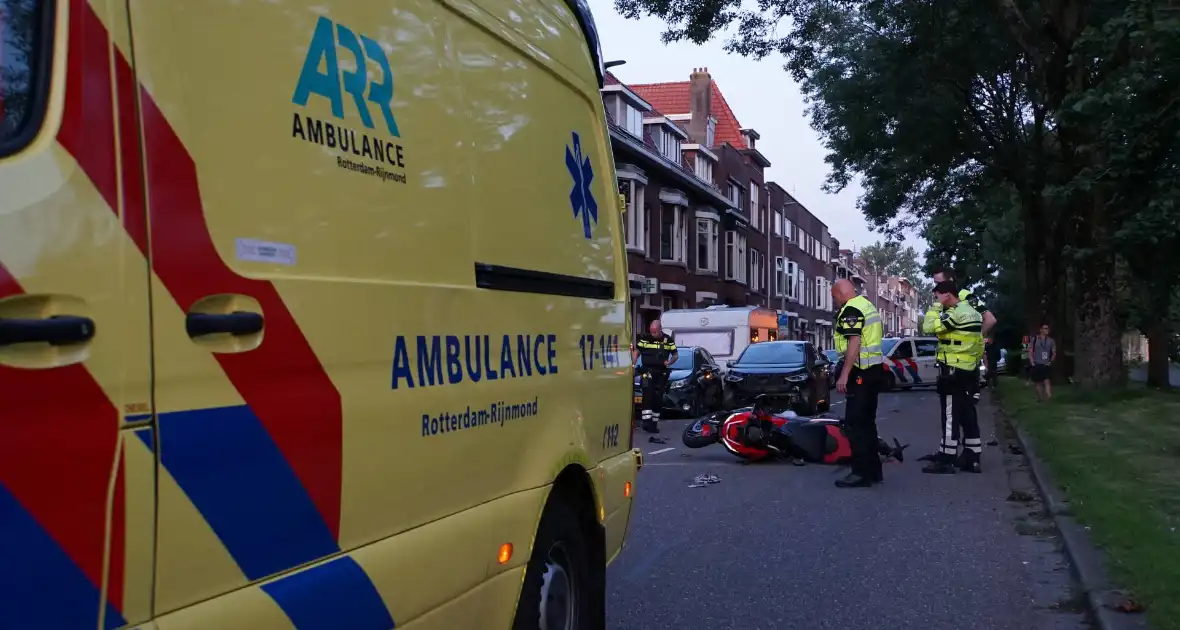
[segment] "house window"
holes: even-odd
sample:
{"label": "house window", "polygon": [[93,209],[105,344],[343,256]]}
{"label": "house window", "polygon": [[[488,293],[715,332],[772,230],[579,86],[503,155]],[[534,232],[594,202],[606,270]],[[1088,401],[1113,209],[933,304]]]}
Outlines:
{"label": "house window", "polygon": [[780,256],[775,258],[775,268],[773,284],[774,284],[773,291],[775,296],[783,296],[784,294],[786,279],[785,259]]}
{"label": "house window", "polygon": [[640,251],[646,254],[648,247],[648,232],[647,209],[644,203],[644,186],[633,180],[622,178],[619,182],[619,192],[623,196],[625,205],[625,223],[624,227],[627,247],[630,249]]}
{"label": "house window", "polygon": [[799,301],[805,306],[812,306],[811,297],[809,286],[806,282],[806,276],[801,268],[797,268],[798,279],[797,277]]}
{"label": "house window", "polygon": [[786,294],[789,299],[796,301],[800,299],[798,288],[798,282],[799,272],[798,265],[793,261],[787,259],[786,266]]}
{"label": "house window", "polygon": [[664,128],[661,132],[661,146],[663,154],[672,161],[679,163],[681,159],[680,139],[675,135]]}
{"label": "house window", "polygon": [[687,217],[684,206],[666,204],[662,206],[661,217],[660,250],[661,261],[682,263],[686,263],[687,241]]}
{"label": "house window", "polygon": [[697,218],[697,267],[699,271],[703,271],[716,273],[718,269],[719,241],[719,221],[707,218]]}
{"label": "house window", "polygon": [[749,279],[748,283],[752,291],[760,292],[764,290],[765,280],[765,271],[763,255],[760,251],[756,250],[749,251],[750,265]]}
{"label": "house window", "polygon": [[697,153],[695,157],[695,174],[702,180],[706,182],[712,183],[713,179],[713,164],[704,156],[699,153]]}
{"label": "house window", "polygon": [[781,236],[783,232],[783,216],[781,212],[774,210],[773,213],[773,234],[776,236]]}
{"label": "house window", "polygon": [[749,185],[750,213],[751,219],[754,229],[760,232],[764,231],[762,216],[759,205],[759,186],[757,182],[751,181]]}
{"label": "house window", "polygon": [[739,210],[742,206],[742,190],[739,185],[731,182],[728,189],[728,195],[729,199]]}
{"label": "house window", "polygon": [[821,277],[815,277],[815,290],[816,296],[815,301],[816,307],[822,310],[825,308],[824,291],[824,285],[825,279]]}
{"label": "house window", "polygon": [[725,279],[746,282],[747,266],[747,240],[745,236],[735,231],[726,231],[727,259]]}
{"label": "house window", "polygon": [[639,139],[643,139],[643,113],[620,98],[619,102],[621,109],[617,118],[618,124],[624,128],[629,133]]}
{"label": "house window", "polygon": [[662,298],[662,310],[666,311],[675,308],[675,304],[674,297],[669,295],[663,295]]}
{"label": "house window", "polygon": [[784,216],[783,220],[784,226],[783,231],[786,239],[793,242],[795,240],[794,231],[794,223]]}

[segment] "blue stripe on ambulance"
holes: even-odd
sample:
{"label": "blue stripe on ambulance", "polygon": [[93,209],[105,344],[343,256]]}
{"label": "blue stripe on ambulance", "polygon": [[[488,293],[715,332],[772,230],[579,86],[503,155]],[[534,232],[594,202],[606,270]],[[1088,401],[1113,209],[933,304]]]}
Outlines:
{"label": "blue stripe on ambulance", "polygon": [[[93,583],[5,487],[0,485],[0,604],[0,628],[93,629],[97,626],[101,593]],[[107,603],[104,628],[110,629],[125,625],[125,621],[114,607]]]}
{"label": "blue stripe on ambulance", "polygon": [[[245,405],[159,414],[159,438],[163,465],[199,511],[249,580],[258,580],[342,551],[296,474],[252,410]],[[330,629],[387,630],[395,625],[383,600],[362,568],[350,558],[340,558],[267,584],[263,588],[289,616],[298,630]],[[332,616],[333,622],[322,626],[324,615]],[[140,437],[152,449],[151,437]]]}

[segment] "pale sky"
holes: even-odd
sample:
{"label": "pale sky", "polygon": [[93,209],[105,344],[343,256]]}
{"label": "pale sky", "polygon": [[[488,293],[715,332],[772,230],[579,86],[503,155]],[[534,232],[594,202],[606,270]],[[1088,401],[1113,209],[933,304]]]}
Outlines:
{"label": "pale sky", "polygon": [[[777,54],[757,62],[722,50],[723,38],[717,38],[701,46],[683,42],[665,45],[659,39],[665,25],[657,19],[627,20],[614,11],[613,0],[589,0],[601,38],[604,60],[626,60],[627,64],[612,68],[611,72],[625,83],[643,83],[687,81],[693,68],[706,66],[743,127],[754,128],[761,136],[757,147],[773,165],[767,170],[767,180],[776,182],[825,223],[843,248],[861,247],[885,238],[870,230],[855,203],[862,189],[855,183],[837,195],[828,195],[821,189],[829,170],[824,160],[826,152],[816,132],[810,127],[802,96],[796,83],[783,67],[783,58]],[[922,253],[926,249],[924,240],[914,235],[905,242]]]}

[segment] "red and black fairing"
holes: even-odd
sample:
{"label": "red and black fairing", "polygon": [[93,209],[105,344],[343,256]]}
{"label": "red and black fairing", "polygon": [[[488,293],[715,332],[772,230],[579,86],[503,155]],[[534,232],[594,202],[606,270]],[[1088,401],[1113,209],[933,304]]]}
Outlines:
{"label": "red and black fairing", "polygon": [[[750,461],[758,461],[777,456],[793,457],[810,463],[845,464],[851,456],[850,444],[838,420],[830,418],[803,418],[780,415],[762,414],[759,420],[751,420],[755,413],[746,409],[724,415],[720,414],[700,419],[685,428],[684,443],[691,448],[698,448],[718,441],[732,454]],[[899,445],[895,448],[878,438],[878,453],[885,457],[901,460],[903,447]]]}

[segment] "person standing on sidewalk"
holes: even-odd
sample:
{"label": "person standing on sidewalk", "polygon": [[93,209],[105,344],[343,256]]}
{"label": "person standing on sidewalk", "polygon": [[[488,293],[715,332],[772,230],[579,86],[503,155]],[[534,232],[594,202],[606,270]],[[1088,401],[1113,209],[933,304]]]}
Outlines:
{"label": "person standing on sidewalk", "polygon": [[645,376],[642,380],[641,428],[647,433],[659,433],[660,412],[667,389],[670,372],[669,366],[677,360],[678,356],[676,344],[670,336],[662,332],[662,326],[660,320],[653,320],[649,326],[649,333],[638,337],[633,354],[633,364],[642,359],[641,369]]}
{"label": "person standing on sidewalk", "polygon": [[[939,451],[922,472],[934,474],[954,474],[957,469],[977,473],[981,472],[982,441],[975,406],[974,392],[978,386],[978,371],[982,353],[983,338],[981,332],[983,324],[981,315],[965,301],[959,299],[957,286],[949,280],[935,284],[933,291],[936,302],[926,313],[923,322],[924,333],[937,335],[939,339],[937,358],[939,373],[937,386],[941,401],[943,434]],[[958,432],[955,425],[961,430],[963,445],[962,455],[958,451]]]}
{"label": "person standing on sidewalk", "polygon": [[1030,343],[1030,372],[1031,380],[1035,383],[1038,401],[1050,400],[1051,396],[1051,386],[1052,366],[1056,359],[1056,347],[1055,340],[1049,336],[1049,324],[1041,324],[1038,334]]}
{"label": "person standing on sidewalk", "polygon": [[842,367],[835,388],[846,397],[845,416],[843,424],[851,452],[851,471],[847,476],[834,482],[838,488],[868,487],[883,481],[883,468],[877,449],[877,436],[876,415],[883,374],[880,368],[883,360],[881,344],[884,329],[880,315],[871,301],[857,293],[853,284],[848,279],[840,279],[831,288],[834,303],[840,307],[835,319],[834,336],[835,349],[843,355]]}

